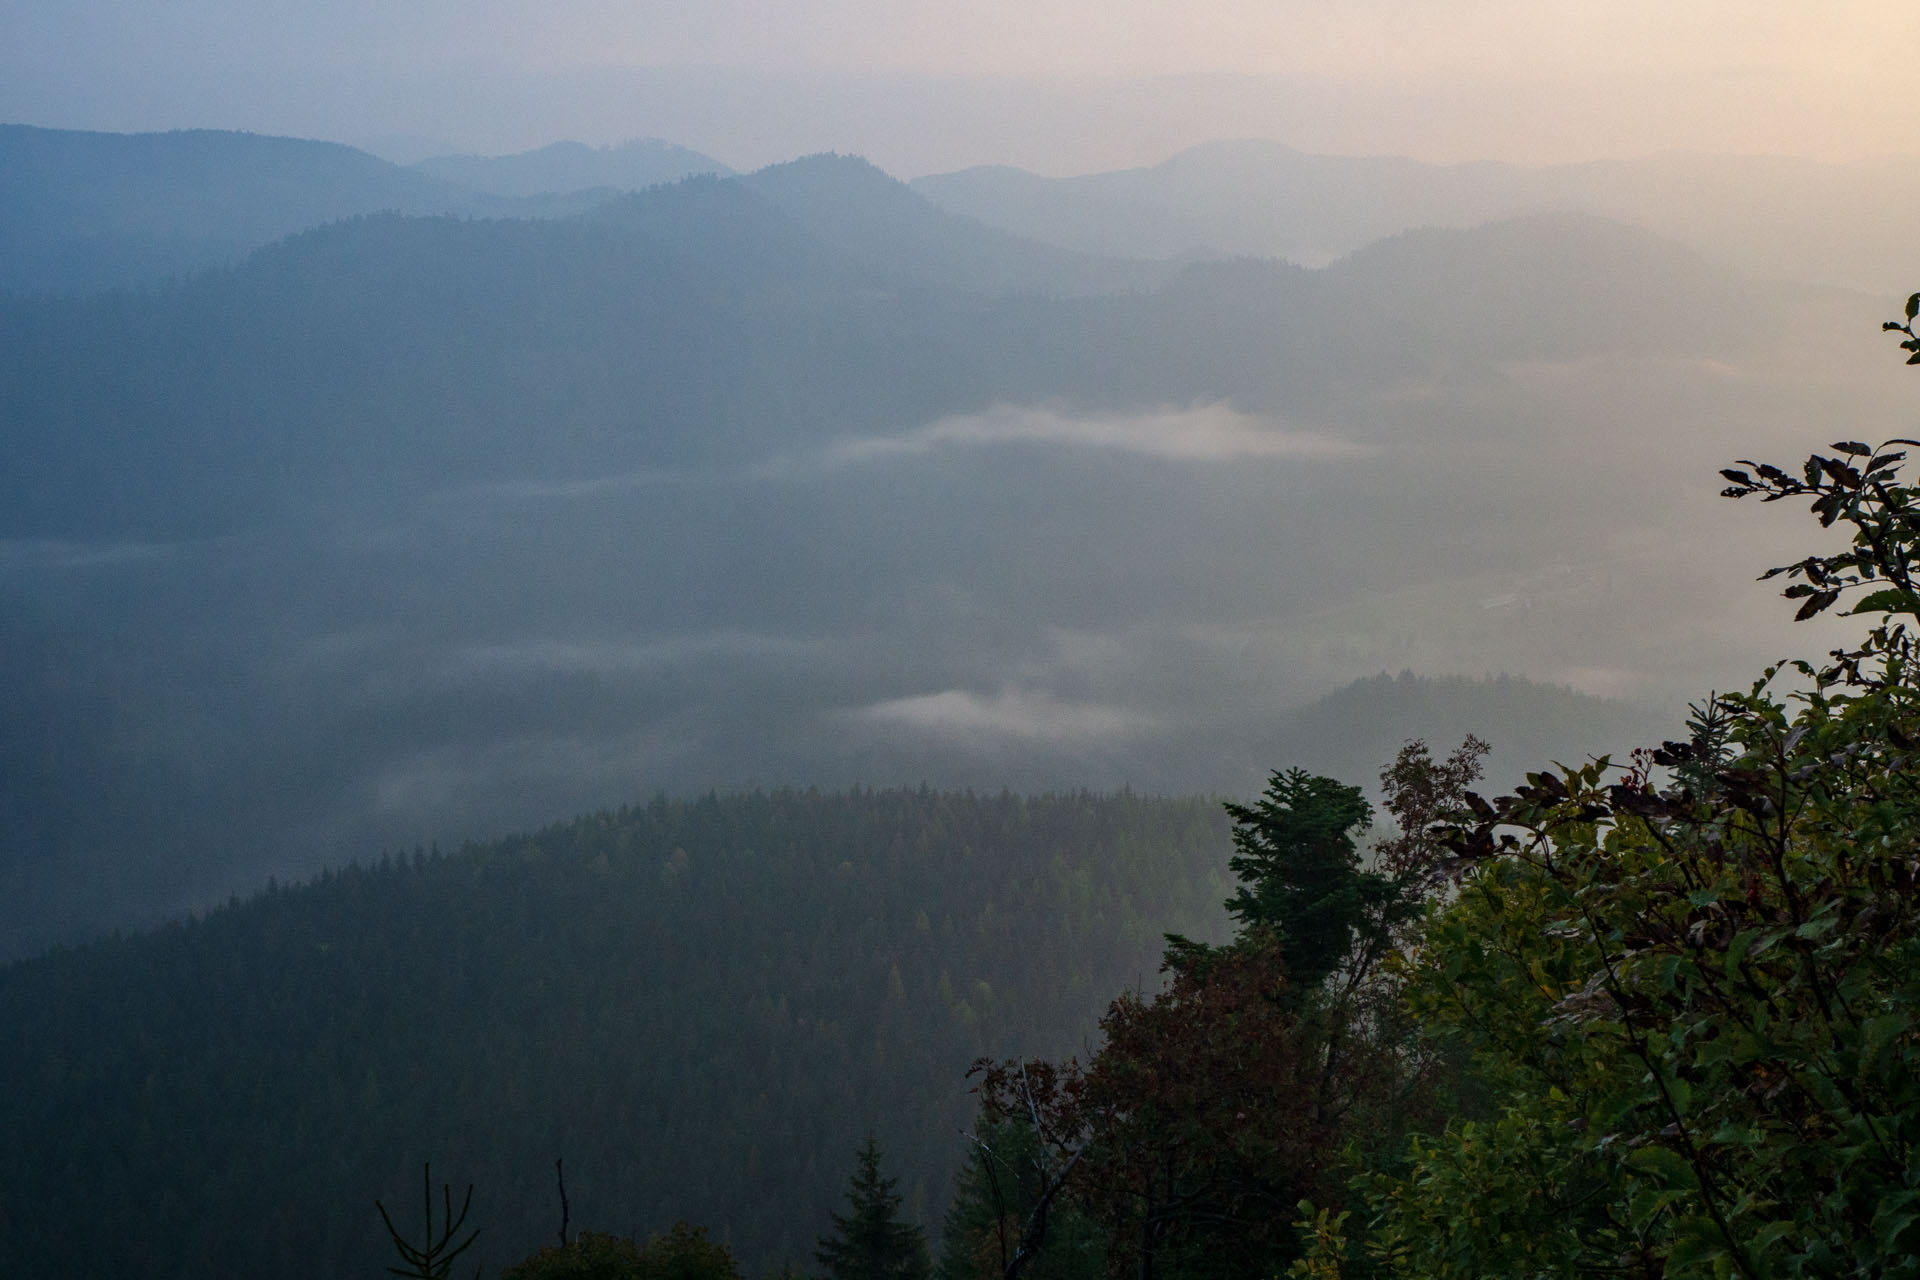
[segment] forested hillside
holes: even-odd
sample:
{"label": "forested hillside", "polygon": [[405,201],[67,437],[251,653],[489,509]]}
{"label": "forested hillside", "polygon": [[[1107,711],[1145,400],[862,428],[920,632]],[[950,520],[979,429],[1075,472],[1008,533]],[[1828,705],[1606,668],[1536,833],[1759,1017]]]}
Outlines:
{"label": "forested hillside", "polygon": [[0,1274],[75,1277],[234,1275],[362,1276],[379,1270],[388,1247],[372,1198],[413,1205],[422,1160],[455,1183],[473,1182],[487,1275],[550,1239],[559,1224],[552,1161],[564,1157],[574,1227],[645,1235],[683,1217],[711,1228],[754,1272],[789,1261],[806,1268],[865,1136],[876,1134],[917,1220],[938,1221],[974,1110],[965,1070],[983,1052],[1079,1052],[1113,991],[1153,981],[1164,930],[1216,937],[1224,926],[1226,823],[1217,803],[1116,795],[986,796],[919,791],[784,792],[647,803],[450,854],[383,857],[147,934],[91,944],[0,969]]}

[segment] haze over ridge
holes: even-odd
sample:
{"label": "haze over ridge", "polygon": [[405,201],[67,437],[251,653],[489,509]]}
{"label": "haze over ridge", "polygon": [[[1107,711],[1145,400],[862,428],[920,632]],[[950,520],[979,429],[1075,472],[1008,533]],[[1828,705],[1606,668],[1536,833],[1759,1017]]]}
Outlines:
{"label": "haze over ridge", "polygon": [[670,138],[746,170],[822,149],[860,153],[907,177],[983,163],[1010,163],[1057,175],[1142,165],[1212,137],[1262,136],[1329,153],[1410,155],[1425,160],[1573,161],[1684,149],[1839,159],[1914,152],[1920,109],[1908,89],[1908,53],[1920,44],[1920,19],[1900,0],[1852,0],[1816,7],[1717,0],[1677,8],[1647,0],[1498,0],[1462,6],[1383,0],[1347,5],[1242,0],[1176,11],[1144,2],[1096,6],[1077,0],[875,9],[835,0],[779,5],[674,1],[637,11],[595,0],[534,6],[430,0],[399,10],[362,1],[267,16],[229,0],[196,0],[158,8],[111,0],[22,0],[0,56],[0,120],[117,130],[219,126],[348,139],[405,134],[448,139],[454,150],[501,155],[569,137],[600,145],[639,135]]}
{"label": "haze over ridge", "polygon": [[[14,654],[11,831],[31,833],[6,870],[21,945],[398,843],[485,835],[653,791],[782,783],[1241,789],[1289,760],[1366,778],[1410,726],[1503,725],[1502,762],[1663,731],[1588,701],[1562,716],[1544,685],[1642,697],[1720,680],[1789,642],[1766,588],[1738,592],[1782,534],[1710,502],[1713,470],[1732,454],[1795,438],[1816,405],[1866,423],[1899,399],[1869,340],[1884,307],[1871,297],[1755,281],[1618,221],[1564,213],[1395,235],[1321,269],[1243,260],[1153,265],[1159,283],[1091,293],[1021,291],[1019,261],[1098,265],[943,213],[862,161],[825,155],[741,179],[694,178],[544,221],[374,215],[305,231],[223,271],[138,294],[0,303],[11,471],[1,575]],[[1398,671],[1525,680],[1454,686],[1446,716],[1419,721],[1424,686],[1383,686],[1348,717],[1300,720],[1301,706],[1355,681]]]}

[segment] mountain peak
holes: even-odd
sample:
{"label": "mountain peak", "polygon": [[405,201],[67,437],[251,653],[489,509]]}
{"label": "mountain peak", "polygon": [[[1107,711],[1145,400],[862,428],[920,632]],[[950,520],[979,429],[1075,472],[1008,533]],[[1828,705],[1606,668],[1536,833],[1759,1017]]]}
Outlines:
{"label": "mountain peak", "polygon": [[605,188],[627,191],[642,190],[702,173],[731,175],[733,170],[711,156],[655,138],[629,140],[614,146],[595,146],[575,140],[562,140],[520,153],[497,156],[463,154],[434,157],[411,166],[417,172],[499,196],[523,198],[539,195]]}

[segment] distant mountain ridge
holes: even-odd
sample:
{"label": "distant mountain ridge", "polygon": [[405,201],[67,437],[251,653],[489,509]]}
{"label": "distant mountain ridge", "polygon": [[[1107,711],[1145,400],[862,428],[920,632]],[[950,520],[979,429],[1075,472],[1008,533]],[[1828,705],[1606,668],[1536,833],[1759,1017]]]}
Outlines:
{"label": "distant mountain ridge", "polygon": [[1506,675],[1479,678],[1422,676],[1406,671],[1361,678],[1294,710],[1277,721],[1272,758],[1374,788],[1380,771],[1408,739],[1423,738],[1438,757],[1455,748],[1469,732],[1491,744],[1482,789],[1491,794],[1517,786],[1527,771],[1584,763],[1588,753],[1608,753],[1622,761],[1628,752],[1680,734],[1683,727],[1634,704],[1591,696],[1570,688]]}
{"label": "distant mountain ridge", "polygon": [[[1069,288],[991,298],[1031,276],[1092,288],[1099,261],[1034,247],[941,214],[863,161],[804,161],[743,179],[698,178],[611,201],[586,219],[539,221],[373,216],[302,232],[227,272],[136,298],[0,305],[0,371],[12,404],[5,440],[29,463],[0,479],[0,535],[211,531],[323,495],[617,472],[646,466],[740,465],[949,415],[1053,398],[1113,407],[1229,398],[1248,411],[1293,412],[1350,381],[1464,359],[1566,356],[1599,350],[1719,350],[1709,317],[1743,287],[1688,251],[1603,219],[1549,216],[1463,231],[1408,232],[1316,272],[1272,262],[1196,264],[1159,289],[1103,297]],[[123,469],[109,485],[95,469],[107,458]],[[55,364],[33,355],[51,342],[63,352]]]}
{"label": "distant mountain ridge", "polygon": [[1693,245],[1745,273],[1880,290],[1920,277],[1920,246],[1911,234],[1909,211],[1920,204],[1920,159],[1837,165],[1781,158],[1673,154],[1535,167],[1485,161],[1439,165],[1402,158],[1310,154],[1265,139],[1204,143],[1150,167],[1052,179],[999,165],[915,178],[913,187],[944,207],[1024,236],[1089,252],[1157,259],[1194,251],[1281,257],[1317,266],[1395,232],[1425,226],[1464,227],[1515,215],[1559,210],[1583,211],[1628,221]]}
{"label": "distant mountain ridge", "polygon": [[744,188],[780,207],[836,252],[895,274],[985,294],[1025,293],[1056,296],[1112,293],[1162,284],[1174,274],[1172,267],[1060,248],[1002,230],[945,210],[860,157],[827,153],[770,166],[739,179]]}
{"label": "distant mountain ridge", "polygon": [[0,291],[77,295],[153,284],[236,262],[276,240],[342,219],[379,213],[525,219],[563,218],[697,175],[736,181],[840,254],[891,274],[985,293],[1108,294],[1163,282],[1171,269],[1041,244],[945,211],[858,157],[815,155],[740,177],[714,158],[654,139],[601,149],[567,141],[510,157],[445,156],[404,168],[342,144],[213,130],[128,135],[44,129],[0,125],[0,180],[9,192],[0,209]]}
{"label": "distant mountain ridge", "polygon": [[[1431,165],[1402,158],[1313,155],[1265,140],[1222,141],[1187,149],[1151,167],[1057,179],[996,165],[922,177],[907,185],[934,207],[920,208],[874,183],[868,197],[894,209],[883,224],[838,216],[822,192],[845,190],[848,174],[823,182],[824,167],[865,165],[853,157],[817,156],[770,167],[743,179],[842,248],[918,259],[922,276],[954,283],[970,277],[981,291],[1098,292],[1150,286],[1167,276],[1162,261],[1251,254],[1320,266],[1378,239],[1425,226],[1462,228],[1527,213],[1579,211],[1625,220],[1687,243],[1743,272],[1878,290],[1920,276],[1920,247],[1907,229],[1905,211],[1920,204],[1920,160],[1832,166],[1780,158],[1667,155],[1533,168],[1489,162]],[[547,218],[580,213],[610,197],[700,173],[733,174],[715,158],[655,138],[598,148],[566,141],[510,156],[448,155],[401,167],[340,144],[207,129],[118,135],[0,124],[0,290],[75,294],[145,284],[226,264],[279,237],[345,217],[377,212]],[[973,229],[961,236],[939,225],[942,215],[962,215]]]}
{"label": "distant mountain ridge", "polygon": [[504,156],[451,154],[424,159],[408,167],[430,177],[501,196],[524,197],[604,188],[632,192],[698,174],[732,175],[735,171],[717,159],[667,141],[649,138],[632,140],[617,146],[594,147],[575,141],[559,141],[537,149]]}
{"label": "distant mountain ridge", "polygon": [[546,217],[578,212],[593,201],[565,196],[520,201],[478,191],[396,165],[340,143],[209,129],[140,134],[113,134],[0,124],[0,285],[0,291],[82,294],[149,284],[235,262],[256,248],[317,225],[371,212]]}

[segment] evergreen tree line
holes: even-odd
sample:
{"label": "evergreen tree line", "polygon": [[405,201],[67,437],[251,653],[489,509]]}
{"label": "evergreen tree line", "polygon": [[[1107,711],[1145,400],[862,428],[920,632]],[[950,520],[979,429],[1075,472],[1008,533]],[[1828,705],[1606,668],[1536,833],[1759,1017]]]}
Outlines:
{"label": "evergreen tree line", "polygon": [[1212,801],[1115,795],[983,796],[923,789],[662,799],[447,855],[424,851],[340,870],[151,933],[62,950],[0,971],[0,1274],[366,1276],[390,1261],[371,1202],[416,1205],[422,1163],[475,1190],[473,1218],[484,1234],[463,1264],[496,1269],[555,1239],[554,1159],[563,1158],[575,1225],[638,1240],[682,1218],[704,1228],[755,1274],[788,1261],[807,1268],[858,1145],[871,1132],[900,1178],[906,1215],[925,1223],[944,1207],[972,1106],[963,1072],[970,1059],[1005,1043],[1069,1053],[1089,1035],[1108,991],[1150,979],[1160,932],[1175,927],[1213,936],[1223,925],[1225,821]]}

